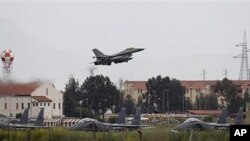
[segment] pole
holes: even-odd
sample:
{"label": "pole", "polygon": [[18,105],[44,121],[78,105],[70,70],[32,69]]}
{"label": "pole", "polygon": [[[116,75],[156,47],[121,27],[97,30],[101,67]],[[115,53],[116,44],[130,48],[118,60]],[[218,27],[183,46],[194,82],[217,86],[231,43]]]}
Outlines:
{"label": "pole", "polygon": [[148,94],[148,115],[149,113],[149,107],[150,103],[149,105],[150,101],[150,94]]}
{"label": "pole", "polygon": [[165,113],[164,110],[165,103],[164,105],[165,102],[164,101],[165,98],[164,95],[164,88],[163,90],[163,99],[162,108],[163,114]]}

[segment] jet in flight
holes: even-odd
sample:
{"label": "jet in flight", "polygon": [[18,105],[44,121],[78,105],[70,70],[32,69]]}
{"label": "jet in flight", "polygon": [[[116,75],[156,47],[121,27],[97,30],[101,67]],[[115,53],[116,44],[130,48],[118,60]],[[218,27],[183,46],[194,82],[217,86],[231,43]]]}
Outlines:
{"label": "jet in flight", "polygon": [[44,120],[44,110],[42,107],[39,113],[35,122],[33,123],[29,123],[29,109],[25,109],[21,116],[20,120],[14,123],[12,123],[8,120],[4,120],[0,122],[0,128],[5,129],[9,129],[26,128],[44,128],[43,124]]}
{"label": "jet in flight", "polygon": [[113,123],[108,123],[97,121],[99,120],[89,118],[85,118],[80,121],[72,126],[71,126],[67,129],[74,130],[92,131],[101,131],[118,130],[124,130],[125,128],[132,129],[137,129],[141,127],[147,127],[147,125],[142,125],[140,124],[141,112],[141,108],[137,108],[133,119],[131,124],[126,124],[125,120],[126,114],[126,109],[124,108],[122,108],[121,112],[120,112],[118,117],[116,121],[116,123],[112,124]]}
{"label": "jet in flight", "polygon": [[112,63],[113,62],[117,64],[118,63],[128,62],[129,60],[133,59],[132,56],[132,54],[140,51],[144,50],[144,48],[128,48],[118,53],[111,55],[106,55],[102,53],[102,52],[97,49],[93,49],[93,51],[95,55],[96,56],[92,58],[96,58],[96,61],[92,63],[94,63],[96,65],[111,65]]}
{"label": "jet in flight", "polygon": [[[197,130],[206,129],[229,129],[230,124],[226,122],[227,113],[225,108],[224,108],[217,122],[218,123],[214,123],[206,122],[202,121],[196,118],[190,118],[186,120],[181,124],[177,126],[173,129],[173,131],[180,130],[186,130],[199,129]],[[239,112],[236,117],[235,122],[234,124],[237,125],[241,124],[243,119],[243,107],[240,107]]]}

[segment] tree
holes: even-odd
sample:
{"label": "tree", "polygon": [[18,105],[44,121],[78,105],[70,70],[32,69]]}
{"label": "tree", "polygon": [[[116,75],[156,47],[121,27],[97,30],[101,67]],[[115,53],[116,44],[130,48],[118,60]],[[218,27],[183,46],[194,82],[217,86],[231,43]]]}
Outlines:
{"label": "tree", "polygon": [[81,86],[81,89],[80,87],[82,101],[84,102],[84,105],[91,109],[96,113],[98,114],[102,114],[104,119],[104,114],[107,110],[108,108],[112,109],[113,106],[119,104],[119,91],[115,86],[110,80],[108,77],[105,77],[101,75],[97,75],[95,76],[91,76],[86,78],[84,82]]}
{"label": "tree", "polygon": [[203,95],[202,93],[198,96],[196,96],[195,106],[197,110],[198,109],[213,110],[219,109],[218,108],[218,104],[217,95],[215,94]]}
{"label": "tree", "polygon": [[225,97],[225,101],[227,102],[227,107],[230,113],[237,113],[239,109],[239,107],[245,105],[243,102],[243,99],[241,97],[237,96],[237,86],[233,84],[234,83],[226,78],[225,77],[222,81],[218,81],[215,86],[215,90],[214,90],[217,94]]}
{"label": "tree", "polygon": [[80,116],[77,113],[77,107],[79,107],[79,100],[78,100],[80,97],[79,86],[79,82],[72,77],[70,77],[68,83],[67,83],[65,88],[65,92],[63,96],[64,100],[63,105],[63,109],[64,115],[69,117],[74,116]]}
{"label": "tree", "polygon": [[159,75],[156,77],[154,77],[150,78],[146,84],[147,89],[147,93],[142,97],[147,98],[147,101],[145,102],[149,102],[148,108],[151,109],[150,107],[155,106],[156,105],[158,112],[163,112],[161,113],[170,112],[181,112],[183,109],[183,105],[184,89],[181,84],[179,80],[173,79],[171,80],[168,76],[163,78]]}
{"label": "tree", "polygon": [[132,97],[130,96],[132,95],[127,95],[124,101],[124,106],[126,109],[126,113],[129,115],[135,113],[133,112],[134,110],[135,104],[133,103],[135,103]]}

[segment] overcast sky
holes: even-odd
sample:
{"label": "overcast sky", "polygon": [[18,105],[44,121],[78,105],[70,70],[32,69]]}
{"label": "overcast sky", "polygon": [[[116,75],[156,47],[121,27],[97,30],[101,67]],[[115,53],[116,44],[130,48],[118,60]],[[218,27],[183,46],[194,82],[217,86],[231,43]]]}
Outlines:
{"label": "overcast sky", "polygon": [[[139,0],[136,2],[125,2],[122,0],[116,3],[106,0],[96,0],[92,2],[76,0],[61,2],[57,0],[43,2],[27,0],[22,2],[17,2],[17,0],[0,0],[0,53],[5,49],[11,49],[15,55],[15,59],[13,63],[13,78],[20,81],[25,81],[38,79],[47,80],[53,82],[58,89],[64,90],[65,84],[68,80],[69,76],[72,75],[82,83],[89,74],[88,69],[94,65],[89,63],[94,61],[92,49],[97,48],[106,54],[111,54],[116,53],[126,48],[131,47],[145,48],[144,51],[133,54],[133,59],[127,63],[115,64],[111,66],[98,66],[94,74],[102,74],[111,78],[111,80],[116,84],[121,77],[124,80],[146,80],[156,75],[169,76],[181,80],[202,80],[202,70],[206,69],[206,80],[213,80],[222,79],[224,76],[224,70],[227,69],[229,79],[238,79],[240,67],[240,59],[233,59],[232,57],[241,54],[241,49],[234,46],[242,42],[244,29],[247,33],[248,43],[250,38],[250,2],[244,1],[238,2],[231,0],[229,2],[214,0],[211,2],[204,2],[205,0],[189,0],[189,2],[163,2],[163,0],[156,2]],[[4,76],[0,73],[0,77]]]}

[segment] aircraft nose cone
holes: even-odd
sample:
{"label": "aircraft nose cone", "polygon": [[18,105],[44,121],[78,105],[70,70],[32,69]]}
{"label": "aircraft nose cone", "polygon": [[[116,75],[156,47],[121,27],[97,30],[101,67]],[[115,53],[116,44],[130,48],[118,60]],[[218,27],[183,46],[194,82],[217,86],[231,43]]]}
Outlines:
{"label": "aircraft nose cone", "polygon": [[143,51],[145,49],[143,48],[138,48],[138,51]]}

